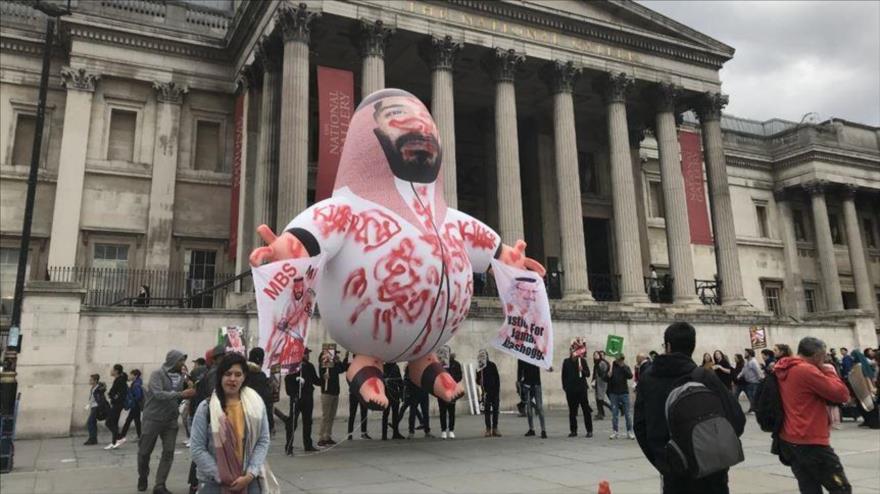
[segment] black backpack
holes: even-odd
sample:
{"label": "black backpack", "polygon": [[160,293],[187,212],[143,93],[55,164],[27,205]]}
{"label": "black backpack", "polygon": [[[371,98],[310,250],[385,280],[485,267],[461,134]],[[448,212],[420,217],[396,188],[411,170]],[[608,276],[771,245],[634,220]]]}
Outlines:
{"label": "black backpack", "polygon": [[784,416],[784,412],[777,378],[774,373],[769,373],[762,383],[758,387],[755,397],[755,413],[756,419],[762,431],[778,434],[782,427]]}
{"label": "black backpack", "polygon": [[698,366],[670,392],[665,404],[665,413],[670,436],[665,448],[666,462],[673,474],[693,478],[702,478],[717,472],[725,470],[745,460],[741,443],[727,415],[724,405],[724,397],[704,384],[704,370]]}

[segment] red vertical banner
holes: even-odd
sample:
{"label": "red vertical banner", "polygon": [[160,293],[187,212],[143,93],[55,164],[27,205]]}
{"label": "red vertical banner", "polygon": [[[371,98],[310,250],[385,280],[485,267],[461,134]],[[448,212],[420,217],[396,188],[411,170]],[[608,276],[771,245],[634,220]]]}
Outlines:
{"label": "red vertical banner", "polygon": [[679,131],[679,141],[681,152],[681,166],[685,184],[686,202],[687,206],[691,240],[691,244],[711,245],[713,244],[708,215],[703,178],[703,159],[700,135],[694,132]]}
{"label": "red vertical banner", "polygon": [[317,84],[319,107],[319,150],[315,197],[315,202],[331,197],[344,141],[354,109],[354,81],[353,72],[344,70],[317,66]]}
{"label": "red vertical banner", "polygon": [[230,230],[228,256],[230,260],[234,260],[236,255],[238,236],[239,203],[240,195],[240,183],[243,154],[243,130],[244,108],[244,92],[240,92],[236,98],[234,112],[234,148],[232,174],[230,214]]}

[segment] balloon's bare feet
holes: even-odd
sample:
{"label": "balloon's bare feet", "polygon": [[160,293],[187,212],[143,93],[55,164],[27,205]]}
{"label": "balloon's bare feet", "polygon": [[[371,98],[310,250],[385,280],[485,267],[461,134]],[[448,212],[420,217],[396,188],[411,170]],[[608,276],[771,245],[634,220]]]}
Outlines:
{"label": "balloon's bare feet", "polygon": [[385,394],[385,389],[383,381],[382,366],[382,362],[375,358],[363,355],[356,355],[349,366],[346,376],[350,386],[357,386],[357,392],[362,403],[366,405],[369,409],[379,410],[384,409],[388,406],[388,400]]}
{"label": "balloon's bare feet", "polygon": [[432,353],[410,362],[409,367],[409,375],[411,380],[424,390],[429,392],[441,400],[447,402],[451,402],[460,397],[464,394],[464,390],[461,384],[456,382],[449,373],[440,363],[435,353]]}
{"label": "balloon's bare feet", "polygon": [[439,399],[448,403],[457,399],[464,395],[464,389],[462,384],[456,382],[448,372],[438,375],[434,383],[433,394]]}

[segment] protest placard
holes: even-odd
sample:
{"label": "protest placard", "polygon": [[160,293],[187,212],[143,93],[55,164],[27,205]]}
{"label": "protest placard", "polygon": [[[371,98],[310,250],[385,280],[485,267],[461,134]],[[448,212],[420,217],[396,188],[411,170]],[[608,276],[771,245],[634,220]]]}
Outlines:
{"label": "protest placard", "polygon": [[755,350],[767,348],[766,333],[765,327],[751,326],[749,330],[751,346]]}
{"label": "protest placard", "polygon": [[237,353],[247,357],[247,349],[245,343],[245,329],[239,326],[224,326],[218,329],[218,344],[223,345],[225,348],[227,354],[232,353]]}
{"label": "protest placard", "polygon": [[493,340],[492,346],[519,359],[547,369],[552,366],[553,336],[549,302],[542,278],[535,272],[518,269],[493,260],[492,265],[499,296],[503,304],[504,312],[504,321],[497,335]]}
{"label": "protest placard", "polygon": [[608,335],[606,343],[605,351],[606,355],[613,357],[617,357],[623,353],[623,348],[624,338],[620,336],[614,335]]}
{"label": "protest placard", "polygon": [[252,268],[257,304],[259,327],[259,344],[265,351],[264,372],[274,365],[280,365],[283,372],[295,372],[298,368],[303,356],[308,335],[309,322],[315,306],[316,282],[322,256],[283,260]]}

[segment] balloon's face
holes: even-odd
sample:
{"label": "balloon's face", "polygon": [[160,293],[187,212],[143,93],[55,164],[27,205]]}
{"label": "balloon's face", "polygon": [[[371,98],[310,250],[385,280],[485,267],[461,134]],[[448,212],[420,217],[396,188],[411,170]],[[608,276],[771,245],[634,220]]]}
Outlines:
{"label": "balloon's face", "polygon": [[373,118],[376,124],[375,133],[381,145],[393,173],[397,178],[407,181],[419,183],[433,183],[438,175],[442,161],[437,128],[430,114],[423,104],[415,97],[401,96],[390,96],[377,101],[373,106]]}

